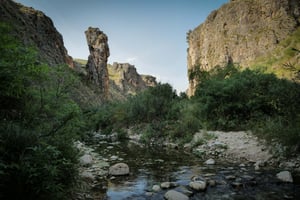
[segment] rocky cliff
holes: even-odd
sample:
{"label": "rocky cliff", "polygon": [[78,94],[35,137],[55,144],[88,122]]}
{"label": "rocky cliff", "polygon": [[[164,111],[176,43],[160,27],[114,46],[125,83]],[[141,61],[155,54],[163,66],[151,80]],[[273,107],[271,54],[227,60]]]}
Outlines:
{"label": "rocky cliff", "polygon": [[154,86],[157,84],[156,79],[155,77],[148,75],[140,75],[137,71],[134,65],[132,65],[128,63],[120,63],[114,62],[112,66],[111,64],[108,69],[109,69],[109,75],[111,82],[111,87],[123,94],[126,95],[131,94],[135,94],[147,88],[148,87]]}
{"label": "rocky cliff", "polygon": [[[229,63],[234,63],[244,67],[250,67],[254,60],[260,57],[266,56],[277,48],[279,44],[298,29],[300,24],[300,0],[232,0],[219,9],[212,12],[207,18],[205,22],[193,30],[188,32],[187,36],[188,44],[188,70],[190,72],[198,68],[205,70],[209,70],[217,65],[224,66]],[[189,96],[194,93],[196,84],[195,80],[189,80]]]}
{"label": "rocky cliff", "polygon": [[12,33],[26,45],[28,46],[32,46],[38,49],[39,57],[39,61],[46,63],[51,66],[62,64],[67,64],[71,67],[73,67],[73,62],[72,58],[68,54],[66,49],[64,46],[63,39],[60,33],[56,29],[53,24],[52,20],[43,13],[32,8],[24,6],[20,4],[10,0],[0,0],[0,21],[6,23],[10,25],[12,29]]}
{"label": "rocky cliff", "polygon": [[[119,63],[115,62],[112,64],[107,64],[107,67],[109,80],[108,99],[125,99],[129,95],[133,95],[144,90],[149,87],[157,86],[156,77],[149,75],[142,75],[138,73],[136,68],[134,65],[127,63]],[[74,59],[75,67],[76,71],[77,71],[84,76],[88,74],[86,66],[87,66],[87,60],[81,59]]]}
{"label": "rocky cliff", "polygon": [[87,73],[88,79],[97,85],[100,92],[102,96],[106,99],[108,98],[109,88],[109,81],[107,65],[107,61],[110,54],[109,51],[108,43],[108,39],[106,35],[101,31],[100,32],[99,28],[95,28],[89,27],[87,31],[85,31],[85,33],[90,53],[86,67],[87,69]]}

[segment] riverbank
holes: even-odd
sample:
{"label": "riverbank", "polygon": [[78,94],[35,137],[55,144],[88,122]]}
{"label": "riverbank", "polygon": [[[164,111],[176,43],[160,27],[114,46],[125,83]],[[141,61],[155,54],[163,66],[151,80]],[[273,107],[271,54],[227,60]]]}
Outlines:
{"label": "riverbank", "polygon": [[202,130],[194,135],[193,139],[191,142],[184,145],[184,148],[190,149],[194,153],[199,156],[208,157],[224,160],[228,162],[237,163],[253,163],[253,165],[257,170],[261,167],[267,167],[280,168],[300,172],[300,156],[292,153],[288,154],[284,151],[284,147],[275,142],[266,144],[267,142],[255,136],[253,133],[245,131],[230,132],[214,131],[206,131]]}
{"label": "riverbank", "polygon": [[[131,194],[142,197],[145,199],[163,199],[167,192],[172,190],[179,191],[183,188],[190,199],[199,199],[202,194],[192,187],[198,188],[200,182],[205,183],[205,194],[217,197],[222,192],[228,196],[230,192],[235,193],[238,187],[254,187],[242,190],[238,189],[238,193],[242,192],[246,193],[255,190],[262,193],[263,187],[274,188],[284,192],[286,197],[293,199],[295,195],[290,189],[297,186],[290,185],[293,181],[293,177],[299,177],[299,160],[295,159],[291,161],[277,158],[271,153],[269,148],[261,141],[249,132],[233,132],[201,131],[195,135],[191,142],[186,144],[182,147],[174,143],[165,143],[164,147],[147,147],[139,142],[139,135],[130,134],[131,140],[124,143],[119,141],[116,136],[107,136],[99,134],[94,135],[91,143],[87,145],[81,142],[77,142],[76,145],[82,153],[80,160],[81,166],[80,170],[82,182],[80,190],[76,194],[74,199],[127,199],[122,197],[125,193],[129,198]],[[118,163],[127,163],[131,172],[125,176],[113,176],[108,173],[110,167]],[[289,185],[284,185],[287,181]]]}

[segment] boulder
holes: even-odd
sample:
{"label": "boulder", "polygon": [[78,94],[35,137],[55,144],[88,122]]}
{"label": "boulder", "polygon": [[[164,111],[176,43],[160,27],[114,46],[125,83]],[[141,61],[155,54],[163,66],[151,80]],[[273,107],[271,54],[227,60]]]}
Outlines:
{"label": "boulder", "polygon": [[129,166],[127,164],[123,163],[118,163],[114,165],[109,168],[109,175],[116,176],[128,175],[129,173]]}
{"label": "boulder", "polygon": [[86,155],[81,156],[79,160],[82,166],[92,165],[91,164],[93,163],[93,159],[91,155],[88,154],[84,154]]}
{"label": "boulder", "polygon": [[171,191],[166,192],[164,196],[165,199],[170,200],[188,200],[189,198],[189,197],[181,193],[174,190],[169,190]]}
{"label": "boulder", "polygon": [[282,171],[280,172],[276,174],[278,175],[276,175],[278,179],[284,182],[288,182],[293,183],[293,179],[291,173],[288,171]]}
{"label": "boulder", "polygon": [[190,182],[189,185],[191,188],[197,191],[203,191],[205,190],[207,185],[205,181],[196,181],[194,182]]}

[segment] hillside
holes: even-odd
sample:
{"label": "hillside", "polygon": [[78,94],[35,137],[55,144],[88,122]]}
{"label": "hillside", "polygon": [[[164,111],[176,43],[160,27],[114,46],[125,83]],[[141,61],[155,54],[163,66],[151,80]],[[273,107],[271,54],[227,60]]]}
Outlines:
{"label": "hillside", "polygon": [[[285,70],[283,65],[291,65],[299,70],[299,40],[300,8],[300,2],[296,0],[284,0],[280,1],[274,0],[257,0],[253,1],[245,0],[233,0],[214,11],[207,17],[205,22],[187,33],[188,45],[188,70],[191,72],[198,68],[205,70],[209,70],[218,65],[223,66],[231,63],[245,67],[252,67],[261,64],[268,68],[268,71],[281,71],[279,74]],[[197,82],[191,78],[189,86],[189,95],[194,94]],[[282,76],[291,77],[291,75],[280,75]]]}
{"label": "hillside", "polygon": [[71,67],[73,67],[73,62],[66,49],[64,46],[63,37],[57,30],[54,26],[53,21],[41,11],[38,11],[30,7],[27,7],[13,1],[9,0],[1,0],[0,9],[0,16],[1,22],[5,22],[11,26],[12,30],[12,34],[23,42],[27,46],[35,46],[38,50],[38,57],[40,61],[46,63],[51,66],[63,64],[67,64]]}

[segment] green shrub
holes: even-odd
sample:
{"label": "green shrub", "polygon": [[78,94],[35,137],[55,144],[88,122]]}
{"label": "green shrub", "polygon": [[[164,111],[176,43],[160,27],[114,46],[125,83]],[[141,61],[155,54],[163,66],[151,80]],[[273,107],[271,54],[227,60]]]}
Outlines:
{"label": "green shrub", "polygon": [[[14,124],[1,124],[0,141],[0,164],[0,177],[1,181],[0,188],[0,197],[4,199],[64,199],[71,186],[73,185],[77,176],[77,152],[74,147],[62,140],[58,141],[54,144],[45,139],[40,139],[35,132],[23,128]],[[64,143],[59,145],[56,143]]]}
{"label": "green shrub", "polygon": [[[202,124],[206,124],[206,128],[211,129],[231,130],[246,129],[251,129],[255,132],[261,133],[260,135],[270,140],[275,139],[286,145],[299,145],[299,119],[300,107],[298,100],[300,97],[300,84],[283,79],[278,79],[274,74],[264,74],[259,71],[253,71],[248,69],[240,71],[229,68],[229,69],[224,68],[223,71],[219,69],[209,72],[209,76],[205,80],[201,81],[197,87],[196,93],[192,100],[198,103],[198,118]],[[224,74],[228,74],[228,70],[230,70],[229,76]]]}
{"label": "green shrub", "polygon": [[78,153],[73,144],[74,140],[78,135],[82,128],[83,124],[81,117],[82,112],[80,108],[70,97],[70,91],[76,84],[76,78],[69,70],[67,66],[50,67],[43,64],[37,64],[36,59],[36,52],[31,48],[25,47],[17,41],[10,35],[8,26],[4,25],[0,23],[0,52],[1,56],[0,63],[0,181],[0,199],[68,199],[67,194],[77,179],[77,173]]}

